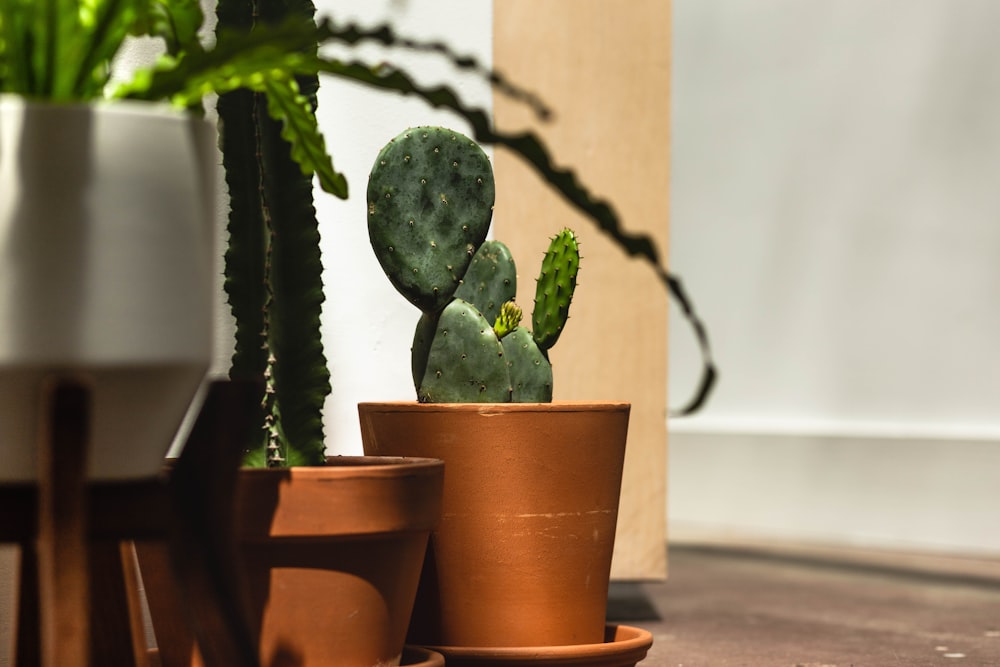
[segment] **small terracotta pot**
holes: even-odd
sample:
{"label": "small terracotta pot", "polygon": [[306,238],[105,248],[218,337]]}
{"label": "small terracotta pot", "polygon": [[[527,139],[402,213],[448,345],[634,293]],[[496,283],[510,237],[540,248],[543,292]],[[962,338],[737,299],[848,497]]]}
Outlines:
{"label": "small terracotta pot", "polygon": [[456,404],[364,403],[359,405],[364,451],[371,455],[407,455],[445,459],[446,467],[442,521],[433,531],[408,638],[411,643],[441,646],[542,646],[592,644],[604,642],[606,605],[630,406],[625,403],[556,403],[546,404]]}
{"label": "small terracotta pot", "polygon": [[[247,614],[259,643],[262,664],[303,667],[399,665],[429,534],[440,516],[444,464],[438,460],[379,457],[332,457],[324,468],[241,469],[237,495],[237,526]],[[201,664],[191,638],[165,635],[168,624],[177,627],[178,609],[156,582],[173,584],[160,567],[159,578],[144,566],[144,545],[136,545],[163,667],[188,667]]]}

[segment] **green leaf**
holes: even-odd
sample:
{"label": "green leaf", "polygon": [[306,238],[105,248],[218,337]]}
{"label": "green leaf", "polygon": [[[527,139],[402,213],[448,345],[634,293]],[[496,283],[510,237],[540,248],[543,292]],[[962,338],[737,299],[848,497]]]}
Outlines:
{"label": "green leaf", "polygon": [[512,82],[500,73],[485,66],[472,56],[458,54],[443,42],[417,40],[398,34],[388,23],[369,28],[351,24],[340,26],[327,19],[318,24],[320,42],[338,42],[351,46],[367,42],[373,42],[386,47],[400,48],[407,51],[438,54],[458,69],[470,71],[488,80],[493,87],[507,97],[527,105],[541,120],[549,120],[552,116],[552,112],[540,97]]}
{"label": "green leaf", "polygon": [[196,52],[203,50],[199,38],[199,31],[204,21],[204,16],[199,0],[147,0],[131,31],[133,35],[156,37],[164,39],[168,54],[176,56],[183,51]]}
{"label": "green leaf", "polygon": [[68,7],[64,11],[73,11],[77,6],[80,17],[80,29],[73,35],[64,37],[66,44],[54,66],[59,70],[58,84],[53,92],[54,99],[80,100],[101,97],[105,86],[110,76],[110,64],[150,0],[91,0],[79,3],[74,0],[62,0]]}
{"label": "green leaf", "polygon": [[298,19],[275,25],[259,25],[251,31],[221,31],[214,49],[182,54],[179,58],[164,58],[153,68],[138,71],[133,80],[116,90],[114,96],[150,100],[172,99],[178,105],[186,105],[210,93],[223,93],[243,87],[260,91],[263,79],[276,72],[282,74],[316,74],[316,56],[309,51],[315,51],[317,32],[314,24],[307,24]]}
{"label": "green leaf", "polygon": [[289,143],[292,159],[297,163],[304,174],[316,174],[323,190],[345,200],[348,195],[348,185],[345,177],[335,171],[323,137],[319,130],[316,118],[306,97],[299,92],[295,79],[290,76],[275,76],[263,79],[263,89],[267,96],[268,110],[272,118],[282,123],[281,136]]}
{"label": "green leaf", "polygon": [[153,70],[140,73],[132,82],[116,91],[116,96],[143,99],[171,98],[176,105],[190,105],[209,93],[225,93],[242,88],[267,94],[269,115],[282,122],[282,136],[292,145],[292,154],[304,174],[315,173],[323,190],[344,199],[348,195],[347,179],[335,170],[308,98],[300,93],[294,75],[315,75],[320,61],[308,48],[314,48],[317,34],[314,26],[297,19],[275,26],[261,25],[246,33],[228,33],[220,39],[217,48],[210,52],[187,53],[179,60],[165,59]]}

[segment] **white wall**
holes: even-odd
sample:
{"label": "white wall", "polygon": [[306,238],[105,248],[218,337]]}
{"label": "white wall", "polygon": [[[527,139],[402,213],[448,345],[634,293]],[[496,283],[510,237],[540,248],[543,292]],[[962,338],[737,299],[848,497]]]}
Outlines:
{"label": "white wall", "polygon": [[[990,479],[1000,459],[1000,186],[1000,41],[995,40],[1000,4],[987,0],[754,0],[676,0],[674,31],[672,259],[710,327],[721,369],[721,384],[708,410],[696,419],[671,423],[670,516],[675,537],[695,531],[1000,553],[1000,511],[1000,486]],[[692,383],[698,358],[678,316],[671,323],[671,386],[675,396]]]}

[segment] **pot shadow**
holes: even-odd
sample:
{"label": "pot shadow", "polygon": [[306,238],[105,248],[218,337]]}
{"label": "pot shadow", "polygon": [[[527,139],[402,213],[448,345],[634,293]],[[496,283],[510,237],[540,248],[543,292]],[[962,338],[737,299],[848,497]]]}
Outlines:
{"label": "pot shadow", "polygon": [[433,534],[429,541],[425,554],[412,613],[406,637],[409,644],[424,645],[437,643],[442,633],[439,587]]}
{"label": "pot shadow", "polygon": [[301,667],[304,663],[304,657],[292,647],[286,643],[279,643],[269,659],[262,667]]}
{"label": "pot shadow", "polygon": [[[260,648],[264,613],[271,595],[269,568],[257,558],[249,558],[244,546],[239,546],[240,552],[235,561],[241,564],[239,576],[242,582],[243,606],[251,632]],[[237,500],[241,515],[252,525],[249,530],[261,539],[268,534],[278,507],[281,486],[290,479],[290,470],[269,469],[266,474],[279,482],[255,485]],[[281,642],[275,648],[273,653],[263,667],[293,667],[301,663],[302,657],[288,642]],[[238,542],[242,542],[242,537],[237,537]],[[241,485],[242,490],[248,485]]]}
{"label": "pot shadow", "polygon": [[628,581],[612,581],[609,586],[607,617],[609,623],[621,621],[631,621],[650,622],[662,620],[660,613],[655,607],[640,582]]}

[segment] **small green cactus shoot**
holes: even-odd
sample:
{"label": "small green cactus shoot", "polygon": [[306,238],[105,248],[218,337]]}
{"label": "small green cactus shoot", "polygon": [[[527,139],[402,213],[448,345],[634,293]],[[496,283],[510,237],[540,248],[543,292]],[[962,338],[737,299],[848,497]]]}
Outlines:
{"label": "small green cactus shoot", "polygon": [[532,328],[535,341],[542,350],[548,350],[555,344],[564,327],[569,315],[569,309],[575,289],[580,260],[578,243],[573,231],[567,228],[563,230],[553,238],[543,260],[541,272],[536,284],[535,306],[532,315]]}

